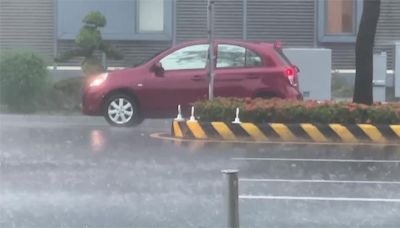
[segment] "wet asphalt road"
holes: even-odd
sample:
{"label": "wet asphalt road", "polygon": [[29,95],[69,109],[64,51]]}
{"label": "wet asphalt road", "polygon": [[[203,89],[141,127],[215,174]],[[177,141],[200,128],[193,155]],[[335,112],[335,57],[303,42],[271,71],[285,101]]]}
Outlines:
{"label": "wet asphalt road", "polygon": [[[210,144],[200,147],[189,143],[179,144],[149,137],[152,132],[169,132],[170,122],[162,120],[147,121],[137,128],[127,129],[111,128],[100,118],[77,116],[30,116],[0,115],[0,227],[177,227],[224,227],[223,190],[221,169],[236,168],[240,170],[240,227],[400,227],[400,147],[288,145],[279,144],[253,145]],[[249,199],[255,196],[259,199]]]}

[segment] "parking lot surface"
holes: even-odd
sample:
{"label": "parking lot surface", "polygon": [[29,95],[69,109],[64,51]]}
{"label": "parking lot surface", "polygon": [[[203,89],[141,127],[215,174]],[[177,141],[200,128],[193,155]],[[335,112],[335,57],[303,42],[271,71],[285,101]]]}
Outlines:
{"label": "parking lot surface", "polygon": [[222,169],[239,169],[240,227],[400,227],[400,148],[383,146],[346,146],[274,144],[225,144],[213,143],[198,146],[194,143],[180,143],[149,137],[153,133],[170,131],[170,120],[149,120],[136,128],[122,129],[109,127],[102,118],[75,116],[42,116],[0,115],[0,227],[224,227],[224,220]]}

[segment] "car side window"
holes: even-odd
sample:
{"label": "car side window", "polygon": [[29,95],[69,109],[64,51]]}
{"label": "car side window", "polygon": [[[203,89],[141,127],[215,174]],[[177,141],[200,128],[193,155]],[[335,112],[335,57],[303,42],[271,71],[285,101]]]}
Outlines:
{"label": "car side window", "polygon": [[242,47],[234,45],[228,45],[222,44],[218,46],[217,62],[216,67],[219,68],[223,68],[240,67],[244,67],[245,65],[245,55],[246,49]]}
{"label": "car side window", "polygon": [[262,61],[261,57],[254,52],[241,46],[224,44],[219,44],[218,47],[217,68],[221,68],[244,67],[249,67],[260,66],[262,65]]}
{"label": "car side window", "polygon": [[260,56],[259,56],[254,52],[248,49],[246,49],[246,55],[245,62],[245,66],[249,67],[260,66],[262,65],[262,60]]}
{"label": "car side window", "polygon": [[182,48],[177,50],[163,58],[160,62],[164,70],[174,70],[195,69],[202,69],[206,68],[208,51],[209,44],[201,44],[199,45],[194,45]]}

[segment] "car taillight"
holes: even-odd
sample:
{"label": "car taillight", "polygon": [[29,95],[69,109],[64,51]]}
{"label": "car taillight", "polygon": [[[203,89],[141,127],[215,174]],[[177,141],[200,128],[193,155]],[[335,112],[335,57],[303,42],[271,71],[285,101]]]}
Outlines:
{"label": "car taillight", "polygon": [[287,67],[286,72],[287,77],[294,77],[294,69],[292,68],[288,68]]}
{"label": "car taillight", "polygon": [[294,69],[290,67],[286,69],[285,72],[287,79],[288,77],[289,83],[293,86],[297,86],[297,81],[295,77],[295,69]]}

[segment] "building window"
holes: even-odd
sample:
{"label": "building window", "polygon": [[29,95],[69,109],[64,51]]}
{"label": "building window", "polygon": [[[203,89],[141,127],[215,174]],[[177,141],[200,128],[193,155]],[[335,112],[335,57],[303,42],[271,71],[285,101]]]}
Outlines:
{"label": "building window", "polygon": [[75,38],[83,24],[82,19],[91,11],[99,11],[107,18],[107,25],[102,30],[103,37],[108,40],[172,40],[173,0],[90,0],[57,0],[57,33],[59,39],[71,40]]}
{"label": "building window", "polygon": [[164,30],[164,0],[138,0],[138,12],[137,12],[139,16],[139,31],[142,32],[163,32]]}
{"label": "building window", "polygon": [[319,0],[318,3],[318,36],[320,42],[355,42],[359,23],[361,17],[362,11],[362,1],[358,0]]}
{"label": "building window", "polygon": [[350,0],[333,0],[327,1],[326,6],[326,34],[341,34],[345,33],[350,34],[354,33],[355,29],[355,25],[354,20],[355,20],[354,1]]}

